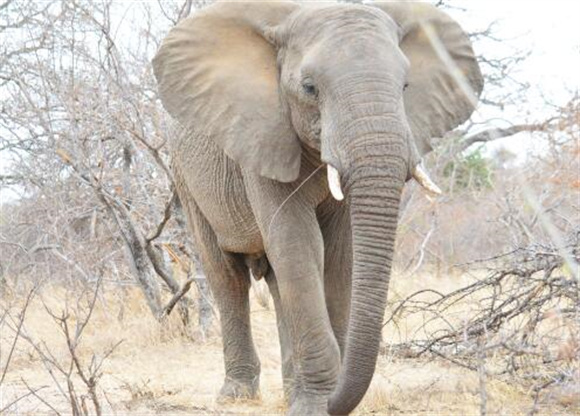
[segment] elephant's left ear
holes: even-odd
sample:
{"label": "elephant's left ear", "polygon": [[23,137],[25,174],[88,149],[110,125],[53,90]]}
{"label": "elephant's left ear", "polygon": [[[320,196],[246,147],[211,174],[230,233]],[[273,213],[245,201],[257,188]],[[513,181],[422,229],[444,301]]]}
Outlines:
{"label": "elephant's left ear", "polygon": [[431,150],[430,138],[440,137],[468,119],[474,110],[483,87],[483,78],[469,38],[459,25],[445,13],[430,4],[415,2],[376,2],[371,4],[386,12],[401,28],[401,48],[411,63],[408,78],[408,86],[404,94],[406,112],[419,152],[424,154]]}
{"label": "elephant's left ear", "polygon": [[301,146],[288,116],[283,110],[278,91],[278,71],[276,65],[277,52],[268,37],[272,29],[282,22],[300,6],[288,1],[224,1],[215,3],[181,22],[169,32],[152,62],[163,105],[172,116],[184,126],[194,131],[196,135],[207,137],[212,140],[232,159],[244,168],[266,177],[284,182],[290,182],[299,177]]}

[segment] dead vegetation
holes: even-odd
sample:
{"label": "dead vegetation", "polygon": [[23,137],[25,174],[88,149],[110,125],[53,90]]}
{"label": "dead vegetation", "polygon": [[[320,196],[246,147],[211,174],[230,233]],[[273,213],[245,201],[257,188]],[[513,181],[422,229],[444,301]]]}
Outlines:
{"label": "dead vegetation", "polygon": [[[480,377],[481,414],[485,414],[488,400],[487,387],[488,380],[502,380],[526,391],[534,398],[528,414],[537,414],[547,397],[565,405],[578,406],[580,342],[578,319],[580,315],[578,280],[570,271],[560,253],[552,247],[529,247],[498,257],[494,261],[502,261],[503,266],[494,265],[491,270],[481,272],[467,279],[465,286],[446,292],[435,286],[416,291],[392,304],[392,313],[386,323],[402,342],[389,344],[384,347],[393,354],[408,358],[424,358],[430,360],[445,360],[450,364],[467,370]],[[577,234],[574,243],[563,249],[572,248],[575,261],[579,262]],[[410,331],[408,327],[402,329],[400,325],[410,320],[420,323]]]}
{"label": "dead vegetation", "polygon": [[[256,296],[252,296],[252,319],[257,347],[262,362],[261,401],[218,405],[215,400],[223,375],[221,344],[217,327],[213,326],[207,339],[192,340],[175,330],[181,325],[178,316],[173,317],[166,327],[160,327],[147,310],[139,290],[132,286],[119,297],[113,285],[102,286],[99,296],[93,298],[93,290],[79,303],[72,302],[72,293],[56,285],[45,285],[36,290],[27,307],[25,318],[10,361],[3,355],[0,368],[10,367],[2,384],[2,405],[5,414],[26,415],[55,414],[98,415],[91,397],[97,397],[102,415],[280,414],[284,409],[280,370],[280,361],[274,312],[262,306]],[[418,355],[417,348],[423,348],[424,319],[411,314],[403,320],[407,334],[417,334],[416,338],[408,338],[409,347],[389,342],[399,339],[404,330],[389,323],[384,332],[385,345],[372,386],[356,414],[479,414],[481,402],[481,385],[478,371],[454,364],[453,360],[477,367],[478,363],[465,343],[460,344],[458,355],[453,355],[449,348],[440,350],[450,356],[444,358],[430,352]],[[535,406],[533,388],[514,382],[515,378],[509,374],[498,376],[491,370],[506,357],[501,351],[487,348],[485,361],[486,377],[485,385],[487,414],[527,415],[535,407],[538,414],[573,415],[578,404],[567,391],[543,390]],[[421,287],[435,287],[451,294],[461,289],[465,278],[454,276],[444,278],[427,275],[416,276],[412,285],[403,275],[396,275],[391,296],[393,306],[399,297],[407,298]],[[8,296],[12,307],[2,311],[2,351],[8,351],[14,340],[25,303],[25,298]],[[73,359],[62,320],[65,316],[72,340],[77,328],[82,327],[94,298],[91,317],[74,346]],[[73,360],[78,360],[82,372],[97,375],[93,396]],[[571,371],[579,366],[569,356],[552,366],[567,364]],[[486,341],[488,347],[493,347],[491,335]],[[517,355],[520,364],[526,357]],[[557,333],[552,331],[549,336],[556,337]],[[453,320],[456,314],[451,313],[449,319]],[[559,319],[549,315],[547,320]]]}
{"label": "dead vegetation", "polygon": [[[252,297],[254,332],[262,363],[262,401],[217,405],[215,399],[223,378],[221,345],[216,315],[174,194],[166,144],[171,131],[158,102],[148,60],[165,31],[202,2],[146,3],[122,15],[120,2],[21,2],[0,1],[0,10],[10,18],[0,26],[4,47],[0,62],[0,157],[10,164],[0,172],[1,191],[11,190],[0,215],[0,413],[12,415],[279,414],[284,410],[275,317],[265,282],[254,282]],[[373,384],[356,414],[493,415],[578,414],[580,342],[578,284],[580,205],[580,98],[576,94],[561,107],[546,104],[547,112],[528,122],[491,130],[471,123],[444,139],[426,163],[446,194],[437,201],[428,201],[412,185],[407,186],[397,245],[396,269],[383,334],[383,350]],[[525,87],[508,76],[526,54],[481,59],[488,83],[483,105],[505,106],[525,101]],[[491,153],[479,145],[522,131],[542,150],[519,158],[502,148]],[[475,40],[493,36],[493,26],[472,35]],[[125,32],[140,35],[131,43]]]}

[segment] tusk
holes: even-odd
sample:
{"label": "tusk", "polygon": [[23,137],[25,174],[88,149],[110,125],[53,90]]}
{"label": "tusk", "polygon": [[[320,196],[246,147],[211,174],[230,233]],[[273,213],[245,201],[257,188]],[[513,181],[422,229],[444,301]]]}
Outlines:
{"label": "tusk", "polygon": [[432,181],[425,170],[421,165],[422,164],[417,164],[413,173],[413,178],[426,190],[430,193],[436,195],[441,195],[442,193],[441,189]]}
{"label": "tusk", "polygon": [[328,184],[332,195],[336,200],[341,201],[345,198],[341,188],[340,180],[340,176],[337,170],[329,164],[327,166],[327,174]]}

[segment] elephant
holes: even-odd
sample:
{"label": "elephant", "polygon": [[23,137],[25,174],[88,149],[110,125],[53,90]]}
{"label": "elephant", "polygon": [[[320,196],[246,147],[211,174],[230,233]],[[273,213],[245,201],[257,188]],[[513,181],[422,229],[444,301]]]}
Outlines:
{"label": "elephant", "polygon": [[170,140],[174,182],[220,315],[225,371],[220,399],[259,398],[260,362],[251,336],[249,291],[252,276],[266,279],[275,307],[281,349],[283,382],[290,415],[348,415],[359,403],[368,389],[377,363],[402,191],[406,182],[414,178],[430,193],[440,192],[420,162],[431,149],[431,138],[439,138],[471,117],[484,84],[482,75],[468,35],[449,15],[429,4],[414,2],[376,2],[369,4],[329,3],[297,3],[290,1],[228,1],[211,4],[178,23],[166,36],[152,62],[162,104],[179,127]]}

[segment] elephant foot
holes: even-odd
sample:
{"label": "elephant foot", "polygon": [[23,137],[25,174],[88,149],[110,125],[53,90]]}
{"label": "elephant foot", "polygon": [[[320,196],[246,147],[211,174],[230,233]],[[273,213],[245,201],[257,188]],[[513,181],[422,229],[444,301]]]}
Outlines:
{"label": "elephant foot", "polygon": [[288,411],[287,416],[303,416],[307,415],[318,416],[328,416],[327,409],[327,396],[307,395],[302,393],[296,395],[292,401]]}
{"label": "elephant foot", "polygon": [[236,380],[227,376],[217,398],[217,402],[220,404],[230,403],[237,400],[260,400],[259,383],[259,379],[257,378],[252,382]]}

